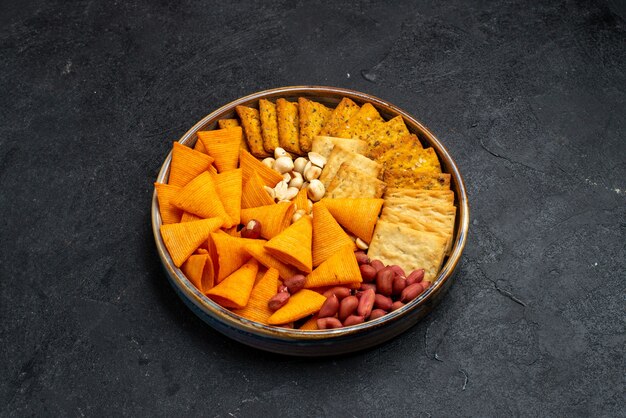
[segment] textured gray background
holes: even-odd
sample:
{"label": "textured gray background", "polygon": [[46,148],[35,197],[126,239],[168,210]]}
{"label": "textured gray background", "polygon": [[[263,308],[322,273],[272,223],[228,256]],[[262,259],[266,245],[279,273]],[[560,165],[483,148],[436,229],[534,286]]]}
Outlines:
{"label": "textured gray background", "polygon": [[[162,2],[44,1],[0,2],[0,415],[156,415],[257,416],[625,416],[626,151],[626,7],[621,1],[424,1],[391,5],[381,1],[252,3]],[[470,237],[457,279],[443,303],[419,325],[379,348],[335,359],[303,360],[262,353],[228,340],[202,323],[177,299],[161,271],[149,227],[149,206],[153,180],[172,142],[208,112],[240,96],[266,88],[299,84],[333,85],[365,91],[397,104],[431,127],[449,149],[465,177],[472,207]]]}

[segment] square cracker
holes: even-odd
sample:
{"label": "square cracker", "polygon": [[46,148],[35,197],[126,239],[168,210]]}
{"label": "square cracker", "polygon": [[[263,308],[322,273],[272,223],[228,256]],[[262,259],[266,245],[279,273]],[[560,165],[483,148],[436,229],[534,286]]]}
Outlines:
{"label": "square cracker", "polygon": [[442,237],[446,240],[446,254],[449,254],[452,247],[452,242],[454,231],[454,215],[447,215],[437,214],[434,218],[431,216],[433,212],[432,208],[422,212],[408,211],[404,211],[400,209],[392,207],[384,207],[380,219],[406,225],[415,230],[434,233]]}
{"label": "square cracker", "polygon": [[276,106],[274,103],[265,99],[259,99],[259,110],[262,130],[263,146],[265,151],[273,155],[276,148],[279,147],[278,130]]}
{"label": "square cracker", "polygon": [[299,143],[299,125],[298,104],[296,103],[290,102],[280,97],[276,102],[276,107],[278,127],[278,138],[280,146],[287,151],[296,155],[300,155],[301,151]]}
{"label": "square cracker", "polygon": [[425,280],[432,282],[436,279],[441,267],[445,253],[446,240],[435,233],[416,231],[405,225],[379,219],[367,255],[372,259],[378,259],[386,265],[399,265],[407,272],[422,268],[425,270]]}
{"label": "square cracker", "polygon": [[336,145],[339,145],[343,148],[358,154],[365,155],[367,148],[367,142],[357,139],[341,138],[326,136],[318,136],[313,139],[311,151],[318,153],[326,158],[330,156],[331,152]]}
{"label": "square cracker", "polygon": [[386,187],[385,183],[381,181],[374,176],[366,174],[358,168],[352,165],[352,162],[343,162],[327,188],[325,197],[332,198],[380,198],[383,194]]}
{"label": "square cracker", "polygon": [[343,127],[337,132],[336,137],[355,138],[364,140],[371,131],[384,124],[384,120],[373,105],[369,103],[365,103],[357,113],[353,115]]}
{"label": "square cracker", "polygon": [[364,139],[368,142],[368,156],[375,159],[376,158],[408,136],[413,143],[421,144],[415,135],[411,135],[401,116],[397,116],[369,132]]}
{"label": "square cracker", "polygon": [[328,188],[332,180],[344,162],[349,162],[352,167],[361,171],[365,174],[377,178],[381,173],[382,169],[382,165],[364,156],[348,150],[337,144],[332,150],[330,154],[319,178],[326,188]]}
{"label": "square cracker", "polygon": [[332,110],[320,103],[307,99],[303,97],[299,97],[298,102],[299,116],[300,148],[303,153],[308,153],[312,148],[312,142],[314,137],[317,136],[331,114]]}
{"label": "square cracker", "polygon": [[429,190],[405,188],[392,188],[388,187],[384,196],[385,198],[400,197],[409,197],[427,200],[438,201],[442,203],[446,203],[450,205],[454,205],[454,192],[450,190]]}
{"label": "square cracker", "polygon": [[343,98],[333,111],[320,132],[319,135],[326,136],[336,136],[336,134],[342,127],[346,125],[350,118],[359,111],[360,107],[349,98]]}
{"label": "square cracker", "polygon": [[413,170],[386,168],[384,174],[383,180],[387,183],[389,188],[408,188],[434,190],[449,190],[450,188],[451,175],[447,173],[437,173],[421,170]]}

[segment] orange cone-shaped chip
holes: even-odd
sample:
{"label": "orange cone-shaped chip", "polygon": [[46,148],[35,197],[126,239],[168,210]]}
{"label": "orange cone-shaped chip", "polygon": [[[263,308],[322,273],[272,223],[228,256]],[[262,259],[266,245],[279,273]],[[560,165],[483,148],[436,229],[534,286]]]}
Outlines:
{"label": "orange cone-shaped chip", "polygon": [[241,210],[241,223],[245,225],[252,219],[259,221],[261,225],[261,235],[263,238],[270,239],[277,235],[290,225],[294,210],[293,202],[279,202],[281,203],[269,205],[245,209]]}
{"label": "orange cone-shaped chip", "polygon": [[254,285],[255,280],[259,265],[256,260],[251,259],[244,265],[206,293],[207,296],[222,306],[228,308],[235,308],[239,309],[244,308],[247,304]]}
{"label": "orange cone-shaped chip", "polygon": [[225,278],[234,272],[250,259],[250,254],[246,251],[246,247],[257,242],[264,243],[265,241],[240,238],[234,237],[222,232],[217,233],[212,233],[209,240],[211,243],[209,247],[215,263],[216,277],[216,282],[219,283]]}
{"label": "orange cone-shaped chip", "polygon": [[246,247],[246,251],[261,264],[267,268],[274,268],[279,272],[279,276],[284,279],[290,278],[298,273],[297,269],[283,263],[271,255],[264,247],[264,241],[253,240],[257,242],[252,243]]}
{"label": "orange cone-shaped chip", "polygon": [[214,163],[220,173],[229,170],[236,169],[238,165],[239,153],[239,146],[242,140],[242,127],[232,127],[234,128],[221,129],[209,131],[200,131],[197,133],[199,140],[204,146],[208,154],[214,159]]}
{"label": "orange cone-shaped chip", "polygon": [[269,268],[262,277],[254,286],[247,305],[246,307],[240,310],[234,310],[233,312],[243,317],[260,323],[267,324],[267,320],[273,313],[268,306],[268,301],[275,295],[277,291],[279,274],[277,270]]}
{"label": "orange cone-shaped chip", "polygon": [[346,285],[347,284],[360,283],[362,280],[358,263],[354,254],[354,249],[351,245],[346,245],[334,253],[333,255],[320,265],[307,276],[305,286],[307,288],[316,288],[324,286]]}
{"label": "orange cone-shaped chip", "polygon": [[319,310],[326,300],[326,298],[318,293],[307,289],[302,289],[290,297],[286,304],[275,312],[268,318],[268,323],[272,325],[278,325],[287,323],[298,320],[319,311]]}
{"label": "orange cone-shaped chip", "polygon": [[244,209],[255,207],[275,204],[273,199],[264,188],[265,184],[261,178],[257,173],[253,173],[244,186],[241,197],[241,208]]}
{"label": "orange cone-shaped chip", "polygon": [[198,254],[196,255],[191,255],[182,266],[181,269],[185,275],[194,285],[197,289],[204,293],[213,287],[214,278],[214,274],[210,257],[206,254]]}
{"label": "orange cone-shaped chip", "polygon": [[214,177],[215,182],[218,194],[226,212],[233,222],[233,225],[238,225],[240,221],[240,216],[242,192],[242,173],[241,169],[236,169],[222,172]]}
{"label": "orange cone-shaped chip", "polygon": [[194,221],[204,219],[204,218],[198,216],[188,212],[183,212],[183,213],[180,220],[181,223],[186,222]]}
{"label": "orange cone-shaped chip", "polygon": [[338,223],[359,238],[368,243],[371,241],[373,231],[378,219],[384,200],[372,198],[338,198],[336,199],[322,199],[322,202]]}
{"label": "orange cone-shaped chip", "polygon": [[154,183],[157,192],[157,196],[159,207],[159,211],[162,220],[162,224],[180,223],[183,211],[172,204],[171,201],[178,194],[182,187],[179,187],[161,183]]}
{"label": "orange cone-shaped chip", "polygon": [[318,266],[341,248],[345,246],[350,246],[353,250],[356,249],[356,245],[332,216],[328,210],[323,204],[319,202],[313,205],[313,229],[312,252],[313,266]]}
{"label": "orange cone-shaped chip", "polygon": [[294,207],[295,211],[302,210],[304,210],[308,215],[311,212],[309,208],[307,190],[308,189],[304,188],[302,189],[301,189],[293,200],[295,208]]}
{"label": "orange cone-shaped chip", "polygon": [[226,212],[217,192],[215,181],[209,172],[204,172],[184,187],[172,202],[176,206],[186,211],[204,218],[220,217],[224,220],[222,226],[229,228],[234,224],[230,217]]}
{"label": "orange cone-shaped chip", "polygon": [[209,155],[206,149],[202,143],[198,138],[196,141],[196,142],[193,149],[196,151]]}
{"label": "orange cone-shaped chip", "polygon": [[264,184],[272,188],[274,188],[278,182],[284,180],[281,174],[269,167],[265,165],[248,152],[240,148],[240,167],[243,172],[243,180],[245,184],[255,171],[261,178]]}
{"label": "orange cone-shaped chip", "polygon": [[189,256],[207,240],[211,232],[217,231],[223,222],[221,218],[211,218],[191,222],[162,225],[160,229],[164,243],[175,265],[179,268]]}
{"label": "orange cone-shaped chip", "polygon": [[312,257],[311,253],[312,237],[312,222],[310,216],[304,216],[301,218],[265,244],[265,249],[276,258],[283,263],[291,265],[304,272],[310,273],[312,270]]}
{"label": "orange cone-shaped chip", "polygon": [[172,154],[168,184],[181,187],[184,186],[201,173],[209,169],[213,161],[212,157],[192,149],[177,142],[174,142]]}

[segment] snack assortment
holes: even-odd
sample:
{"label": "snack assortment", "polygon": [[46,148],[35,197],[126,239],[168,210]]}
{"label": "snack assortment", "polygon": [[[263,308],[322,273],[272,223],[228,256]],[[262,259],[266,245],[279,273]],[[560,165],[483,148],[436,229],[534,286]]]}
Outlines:
{"label": "snack assortment", "polygon": [[370,102],[360,106],[346,97],[333,109],[301,96],[297,102],[280,98],[275,101],[260,99],[256,107],[236,106],[237,119],[220,119],[215,130],[199,131],[193,148],[174,142],[168,184],[155,183],[162,223],[161,230],[163,241],[174,263],[198,290],[222,306],[247,319],[268,325],[311,330],[345,327],[381,317],[419,296],[436,278],[446,255],[451,252],[456,212],[454,192],[450,190],[450,175],[442,172],[436,153],[432,148],[424,148],[417,137],[410,133],[400,115],[386,121]]}

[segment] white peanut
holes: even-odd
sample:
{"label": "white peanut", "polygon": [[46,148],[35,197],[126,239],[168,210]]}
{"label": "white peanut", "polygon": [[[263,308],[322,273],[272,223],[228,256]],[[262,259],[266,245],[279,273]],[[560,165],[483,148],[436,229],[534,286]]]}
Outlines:
{"label": "white peanut", "polygon": [[293,170],[294,166],[294,164],[291,158],[286,156],[284,156],[276,159],[273,169],[277,171],[282,174],[287,173]]}
{"label": "white peanut", "polygon": [[298,157],[294,162],[294,170],[299,173],[303,175],[305,167],[307,165],[308,161],[306,158],[302,157]]}
{"label": "white peanut", "polygon": [[308,157],[311,163],[316,166],[320,168],[324,167],[327,161],[327,159],[322,155],[316,152],[308,152]]}
{"label": "white peanut", "polygon": [[304,181],[301,173],[295,171],[291,173],[293,177],[289,183],[290,188],[291,187],[295,187],[299,189],[302,187]]}
{"label": "white peanut", "polygon": [[314,165],[312,165],[305,170],[304,175],[305,179],[309,181],[309,182],[320,177],[322,170],[321,168]]}
{"label": "white peanut", "polygon": [[315,202],[321,200],[325,193],[325,188],[322,182],[317,179],[314,179],[310,181],[307,192],[308,196],[311,200]]}
{"label": "white peanut", "polygon": [[283,199],[288,200],[290,201],[296,197],[299,191],[299,189],[295,187],[289,187],[285,193],[283,197]]}
{"label": "white peanut", "polygon": [[270,168],[273,168],[274,162],[275,164],[275,159],[270,157],[268,157],[263,160],[262,161],[263,164]]}
{"label": "white peanut", "polygon": [[277,147],[274,151],[274,156],[277,160],[282,157],[291,157],[289,153],[286,152],[283,148],[279,147]]}

